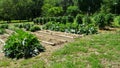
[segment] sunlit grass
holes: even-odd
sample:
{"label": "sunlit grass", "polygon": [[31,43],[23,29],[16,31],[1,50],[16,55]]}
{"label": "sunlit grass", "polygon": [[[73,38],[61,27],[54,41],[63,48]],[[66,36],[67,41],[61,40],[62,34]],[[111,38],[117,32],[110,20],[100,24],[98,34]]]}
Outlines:
{"label": "sunlit grass", "polygon": [[45,58],[48,60],[46,62],[45,59],[41,59],[42,57],[46,57],[45,56],[39,57],[41,56],[37,56],[36,58],[25,59],[19,60],[1,59],[0,62],[0,67],[6,68],[4,67],[15,68],[46,68],[107,68],[112,67],[119,68],[120,62],[120,31],[114,31],[110,32],[103,32],[99,34],[86,36],[82,38],[76,39],[76,41],[74,42],[69,43],[65,45],[66,46],[52,53],[52,54],[49,58]]}

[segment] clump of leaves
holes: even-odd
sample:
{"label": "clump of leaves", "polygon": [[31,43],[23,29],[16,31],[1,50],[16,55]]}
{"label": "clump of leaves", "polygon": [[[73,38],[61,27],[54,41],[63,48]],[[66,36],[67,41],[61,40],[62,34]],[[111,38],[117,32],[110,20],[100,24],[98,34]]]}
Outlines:
{"label": "clump of leaves", "polygon": [[10,36],[6,42],[5,46],[4,47],[4,52],[6,57],[13,58],[18,58],[16,59],[23,58],[29,58],[37,55],[41,52],[45,50],[45,49],[40,43],[38,39],[33,35],[22,30],[18,30]]}
{"label": "clump of leaves", "polygon": [[1,26],[0,24],[0,28],[7,29],[8,29],[8,24],[2,24]]}
{"label": "clump of leaves", "polygon": [[5,29],[1,29],[0,27],[0,34],[4,34],[5,33]]}
{"label": "clump of leaves", "polygon": [[25,23],[27,24],[23,24],[23,28],[27,30],[28,32],[30,29],[33,25],[34,24]]}
{"label": "clump of leaves", "polygon": [[45,24],[44,29],[53,30],[54,31],[58,31],[70,33],[80,34],[84,34],[88,35],[89,34],[93,34],[97,33],[97,29],[98,30],[95,25],[91,24],[86,24],[88,25],[83,24],[79,24],[75,22],[73,23],[68,23],[64,24],[57,22],[47,22],[49,23]]}
{"label": "clump of leaves", "polygon": [[96,25],[97,26],[101,29],[104,29],[107,23],[105,21],[105,16],[104,18],[105,14],[104,13],[100,13],[100,14],[94,16],[94,22]]}
{"label": "clump of leaves", "polygon": [[23,24],[15,24],[14,26],[19,28],[23,28]]}
{"label": "clump of leaves", "polygon": [[35,25],[36,26],[32,26],[30,29],[31,32],[35,32],[36,31],[41,30],[41,28],[39,26]]}
{"label": "clump of leaves", "polygon": [[112,25],[115,27],[120,27],[120,16],[116,16],[114,19],[114,23]]}

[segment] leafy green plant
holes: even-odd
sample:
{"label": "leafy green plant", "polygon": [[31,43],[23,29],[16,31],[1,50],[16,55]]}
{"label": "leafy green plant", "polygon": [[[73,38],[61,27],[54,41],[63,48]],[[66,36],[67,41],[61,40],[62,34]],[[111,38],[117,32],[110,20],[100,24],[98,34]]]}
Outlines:
{"label": "leafy green plant", "polygon": [[0,27],[0,34],[4,34],[5,33],[5,29],[1,29]]}
{"label": "leafy green plant", "polygon": [[4,47],[4,52],[6,57],[13,58],[18,58],[16,59],[23,58],[29,58],[37,55],[41,52],[44,51],[45,48],[41,45],[38,39],[33,35],[29,33],[25,32],[22,30],[18,30],[10,36],[6,42],[5,46]]}
{"label": "leafy green plant", "polygon": [[8,24],[2,24],[1,26],[0,24],[0,28],[7,29],[8,29],[9,25],[8,27]]}
{"label": "leafy green plant", "polygon": [[67,15],[68,14],[75,17],[80,11],[79,10],[78,6],[69,6],[66,11],[67,11]]}
{"label": "leafy green plant", "polygon": [[104,29],[105,25],[106,27],[105,16],[104,18],[105,14],[104,13],[100,13],[94,16],[94,22],[96,25],[97,26],[101,29]]}
{"label": "leafy green plant", "polygon": [[61,16],[63,12],[63,8],[61,7],[51,7],[50,9],[49,7],[48,14],[50,16]]}
{"label": "leafy green plant", "polygon": [[23,28],[23,24],[15,24],[14,26],[19,28]]}
{"label": "leafy green plant", "polygon": [[114,19],[114,23],[112,25],[115,27],[120,27],[120,16],[116,16]]}
{"label": "leafy green plant", "polygon": [[33,25],[34,24],[27,23],[25,24],[23,24],[23,28],[25,28],[28,32],[30,29]]}
{"label": "leafy green plant", "polygon": [[45,23],[44,29],[53,30],[54,31],[58,31],[70,33],[81,34],[88,34],[86,35],[90,34],[94,34],[97,33],[97,29],[98,30],[95,25],[91,24],[86,24],[88,25],[83,24],[79,24],[75,22],[73,23],[67,23],[65,24],[57,22],[50,22],[46,24]]}
{"label": "leafy green plant", "polygon": [[91,20],[90,16],[84,16],[83,19],[83,24],[88,25],[88,24],[92,24],[92,20]]}
{"label": "leafy green plant", "polygon": [[59,24],[59,31],[64,32],[65,32],[65,24]]}
{"label": "leafy green plant", "polygon": [[114,18],[114,15],[110,13],[108,14],[106,14],[105,17],[105,21],[107,26],[111,26]]}
{"label": "leafy green plant", "polygon": [[49,29],[49,31],[52,27],[53,23],[52,22],[48,22],[48,24],[47,22],[43,28],[45,29]]}
{"label": "leafy green plant", "polygon": [[35,32],[36,31],[41,30],[41,28],[39,26],[35,25],[31,27],[30,30],[31,32]]}
{"label": "leafy green plant", "polygon": [[83,22],[82,18],[83,20],[83,15],[79,14],[76,16],[75,22],[79,24],[82,24]]}

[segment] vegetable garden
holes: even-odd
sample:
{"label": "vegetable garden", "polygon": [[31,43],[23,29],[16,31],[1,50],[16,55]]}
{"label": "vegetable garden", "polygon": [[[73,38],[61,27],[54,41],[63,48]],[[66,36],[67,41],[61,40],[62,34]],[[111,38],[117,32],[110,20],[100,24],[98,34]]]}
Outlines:
{"label": "vegetable garden", "polygon": [[[120,67],[118,62],[120,61],[118,58],[120,54],[119,48],[120,46],[118,42],[120,41],[119,37],[120,33],[120,0],[94,0],[90,1],[86,0],[36,0],[8,0],[10,1],[5,0],[1,0],[0,3],[0,58],[1,56],[0,61],[4,61],[0,63],[0,67],[4,68],[8,68],[10,65],[11,67],[10,68],[14,68],[23,66],[22,68],[30,67],[35,68],[40,68],[39,63],[41,64],[41,68],[101,68],[115,66],[115,68],[118,68]],[[118,67],[115,65],[111,63],[116,61],[118,65]],[[104,59],[106,60],[104,65],[103,63]],[[9,62],[5,61],[9,59]],[[30,61],[30,65],[28,62]],[[32,62],[33,61],[33,64],[31,64]],[[102,50],[103,47],[103,52]],[[113,54],[114,56],[111,55]],[[109,61],[111,60],[112,62]],[[107,65],[110,64],[112,65]]]}

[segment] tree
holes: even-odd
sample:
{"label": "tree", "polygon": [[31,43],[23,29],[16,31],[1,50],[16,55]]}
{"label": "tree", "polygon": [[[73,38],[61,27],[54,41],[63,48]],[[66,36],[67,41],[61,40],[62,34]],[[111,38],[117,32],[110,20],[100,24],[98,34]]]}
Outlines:
{"label": "tree", "polygon": [[78,6],[81,11],[85,13],[93,13],[100,9],[102,2],[102,0],[78,0]]}
{"label": "tree", "polygon": [[80,12],[78,7],[76,6],[69,6],[67,9],[67,14],[75,17],[79,12]]}
{"label": "tree", "polygon": [[63,12],[63,11],[62,7],[53,7],[48,10],[48,15],[51,16],[61,16]]}
{"label": "tree", "polygon": [[11,21],[9,20],[13,19],[13,14],[12,9],[13,11],[12,7],[13,9],[13,4],[11,0],[4,0],[0,1],[0,17],[4,20]]}

